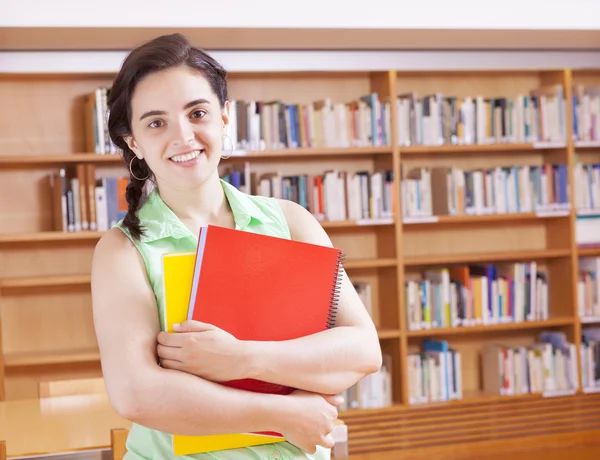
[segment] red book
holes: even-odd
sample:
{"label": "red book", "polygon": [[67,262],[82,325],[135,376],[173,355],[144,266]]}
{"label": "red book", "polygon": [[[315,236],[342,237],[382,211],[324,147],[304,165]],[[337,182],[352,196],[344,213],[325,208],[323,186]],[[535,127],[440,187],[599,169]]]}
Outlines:
{"label": "red book", "polygon": [[[212,324],[228,332],[240,340],[265,341],[280,341],[294,339],[326,330],[334,325],[341,280],[343,254],[339,249],[216,226],[209,225],[201,230],[197,252],[187,318]],[[295,388],[249,379],[223,382],[227,386],[256,392],[278,394],[290,394]]]}

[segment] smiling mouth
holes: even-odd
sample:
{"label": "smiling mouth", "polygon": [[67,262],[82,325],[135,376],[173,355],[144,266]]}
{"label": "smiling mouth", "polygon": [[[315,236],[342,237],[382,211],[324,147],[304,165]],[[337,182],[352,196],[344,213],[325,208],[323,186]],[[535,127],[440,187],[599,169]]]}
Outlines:
{"label": "smiling mouth", "polygon": [[196,150],[189,153],[178,155],[176,155],[170,158],[171,161],[178,163],[184,163],[188,161],[190,161],[200,156],[200,154],[205,152],[204,149],[200,149],[202,150]]}

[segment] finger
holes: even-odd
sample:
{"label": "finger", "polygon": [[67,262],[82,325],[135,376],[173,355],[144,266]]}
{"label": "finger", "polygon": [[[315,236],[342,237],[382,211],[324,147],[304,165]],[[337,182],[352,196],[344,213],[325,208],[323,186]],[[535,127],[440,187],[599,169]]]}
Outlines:
{"label": "finger", "polygon": [[331,433],[326,436],[321,444],[324,447],[328,449],[330,449],[334,447],[335,443],[335,441],[332,434]]}
{"label": "finger", "polygon": [[176,347],[180,347],[182,344],[182,336],[176,333],[170,333],[162,331],[157,335],[157,342],[165,346]]}
{"label": "finger", "polygon": [[161,362],[161,367],[166,368],[164,369],[181,370],[183,369],[182,363],[180,361],[167,359],[162,359]]}
{"label": "finger", "polygon": [[214,329],[214,326],[210,324],[192,320],[188,320],[177,324],[173,324],[173,328],[177,333],[184,332],[200,332]]}
{"label": "finger", "polygon": [[178,361],[181,361],[180,356],[180,348],[177,348],[165,346],[159,344],[157,347],[157,355],[162,359],[166,359]]}
{"label": "finger", "polygon": [[339,395],[323,395],[324,399],[331,404],[335,406],[337,406],[341,405],[344,401],[344,400],[343,396]]}
{"label": "finger", "polygon": [[308,454],[313,455],[317,452],[317,448],[316,445],[310,445],[312,446],[301,447],[301,449],[305,451]]}

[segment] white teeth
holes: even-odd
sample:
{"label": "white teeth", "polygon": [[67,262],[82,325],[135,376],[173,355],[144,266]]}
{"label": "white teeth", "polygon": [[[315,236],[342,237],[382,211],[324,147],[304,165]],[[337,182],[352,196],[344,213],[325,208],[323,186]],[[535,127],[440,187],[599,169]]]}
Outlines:
{"label": "white teeth", "polygon": [[189,153],[190,154],[178,155],[170,158],[174,161],[177,162],[184,162],[192,160],[200,155],[201,151],[200,150],[196,150],[196,151]]}

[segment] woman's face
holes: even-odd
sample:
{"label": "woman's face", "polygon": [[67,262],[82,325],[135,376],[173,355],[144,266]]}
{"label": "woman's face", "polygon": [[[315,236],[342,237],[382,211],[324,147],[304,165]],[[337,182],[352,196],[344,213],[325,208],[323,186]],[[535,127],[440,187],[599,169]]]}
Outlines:
{"label": "woman's face", "polygon": [[213,92],[209,83],[202,75],[182,66],[150,74],[138,83],[131,100],[131,119],[132,137],[124,139],[137,157],[145,160],[155,176],[159,187],[165,185],[175,188],[186,188],[193,187],[203,182],[216,171],[221,156],[223,139],[229,119],[229,103],[221,108],[217,97]]}

